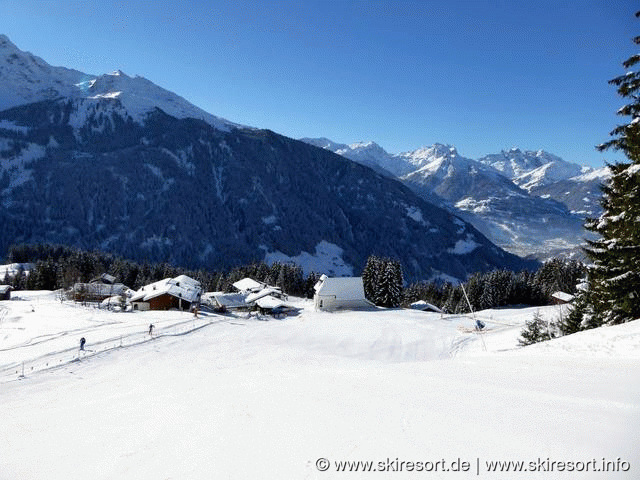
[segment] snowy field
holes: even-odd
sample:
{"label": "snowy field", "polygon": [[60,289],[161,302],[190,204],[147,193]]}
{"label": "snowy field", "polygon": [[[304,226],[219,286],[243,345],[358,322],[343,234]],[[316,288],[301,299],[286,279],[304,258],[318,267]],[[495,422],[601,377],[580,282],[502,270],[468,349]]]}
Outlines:
{"label": "snowy field", "polygon": [[[53,292],[13,292],[13,300],[0,303],[0,479],[322,479],[335,478],[640,479],[640,322],[588,331],[525,348],[517,348],[517,339],[525,321],[531,319],[537,308],[480,311],[488,330],[482,335],[463,331],[473,324],[472,319],[404,310],[328,313],[313,312],[312,303],[300,300],[301,315],[280,320],[200,314],[200,319],[183,312],[113,313],[63,302]],[[559,315],[558,306],[539,309],[545,319]],[[87,352],[79,354],[79,337],[87,338]],[[147,335],[150,322],[156,326],[154,338]]]}

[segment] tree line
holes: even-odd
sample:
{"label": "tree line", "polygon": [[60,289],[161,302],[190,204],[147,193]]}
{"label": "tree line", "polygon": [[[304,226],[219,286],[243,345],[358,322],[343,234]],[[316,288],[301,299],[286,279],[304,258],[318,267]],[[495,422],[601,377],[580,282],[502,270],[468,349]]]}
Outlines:
{"label": "tree line", "polygon": [[439,307],[447,313],[465,314],[470,312],[469,303],[474,311],[507,306],[520,305],[538,306],[547,305],[552,301],[551,295],[558,290],[571,294],[576,293],[576,285],[580,283],[586,273],[586,267],[579,261],[557,258],[544,263],[536,272],[526,271],[515,272],[506,270],[499,270],[475,274],[462,284],[423,282],[410,285],[404,290],[403,305],[408,306],[414,302],[422,300]]}
{"label": "tree line", "polygon": [[112,275],[121,283],[135,290],[143,286],[166,278],[187,275],[200,282],[204,291],[219,291],[228,292],[233,290],[232,284],[243,278],[248,277],[280,288],[289,295],[313,298],[313,287],[319,278],[319,274],[311,273],[305,277],[301,267],[292,263],[284,263],[276,262],[270,265],[260,262],[234,268],[228,271],[192,270],[171,265],[167,263],[138,263],[109,253],[98,251],[87,251],[67,246],[43,244],[21,244],[10,247],[7,256],[8,263],[34,263],[33,269],[27,274],[19,269],[16,275],[0,278],[0,282],[10,285],[17,290],[47,290],[68,289],[76,283],[87,283],[104,273]]}
{"label": "tree line", "polygon": [[[86,251],[66,246],[42,244],[22,244],[10,247],[7,257],[9,263],[33,263],[34,267],[28,275],[19,271],[17,275],[0,280],[16,289],[41,290],[68,289],[78,282],[88,282],[104,273],[112,275],[120,282],[135,290],[150,283],[184,274],[199,281],[205,291],[233,292],[232,284],[246,276],[280,288],[289,295],[310,298],[314,295],[314,287],[321,275],[315,272],[305,275],[301,267],[292,263],[253,263],[225,271],[191,270],[162,263],[137,263],[112,254],[99,251]],[[499,270],[474,274],[463,285],[431,281],[404,285],[402,267],[398,260],[370,255],[362,272],[365,295],[372,303],[384,307],[408,307],[411,303],[422,300],[437,306],[449,313],[469,313],[469,307],[463,292],[463,286],[474,311],[510,305],[545,305],[550,302],[552,293],[558,290],[575,294],[575,287],[585,275],[586,269],[579,261],[555,259],[545,263],[536,272]]]}

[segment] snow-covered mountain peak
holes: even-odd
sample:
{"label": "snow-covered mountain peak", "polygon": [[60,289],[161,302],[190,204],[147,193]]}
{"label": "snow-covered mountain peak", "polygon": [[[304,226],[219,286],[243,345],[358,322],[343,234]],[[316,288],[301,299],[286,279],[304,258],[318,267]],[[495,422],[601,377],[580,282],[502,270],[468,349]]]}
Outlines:
{"label": "snow-covered mountain peak", "polygon": [[383,148],[375,142],[371,141],[365,142],[361,141],[346,145],[335,145],[336,148],[329,148],[334,152],[345,157],[370,167],[377,171],[386,175],[399,175],[407,170],[407,168],[403,161],[399,161],[394,155],[390,154]]}
{"label": "snow-covered mountain peak", "polygon": [[389,155],[381,146],[376,143],[372,141],[365,142],[361,141],[360,142],[356,142],[347,146],[352,150],[357,151],[366,151],[370,154],[373,154],[381,156],[387,156]]}
{"label": "snow-covered mountain peak", "polygon": [[4,52],[5,51],[19,51],[19,50],[15,44],[13,44],[7,36],[3,34],[0,34],[0,51]]}
{"label": "snow-covered mountain peak", "polygon": [[413,159],[416,162],[420,160],[427,160],[431,161],[435,158],[445,158],[443,157],[451,158],[458,157],[459,155],[455,147],[450,145],[436,143],[430,146],[425,146],[415,150],[414,151],[404,152],[398,155]]}
{"label": "snow-covered mountain peak", "polygon": [[349,145],[337,143],[325,137],[313,138],[306,137],[298,139],[300,141],[321,148],[335,152],[339,149],[348,149]]}
{"label": "snow-covered mountain peak", "polygon": [[578,182],[583,182],[596,181],[603,182],[607,180],[611,175],[611,170],[606,166],[598,169],[594,169],[590,167],[582,167],[581,174],[570,179]]}
{"label": "snow-covered mountain peak", "polygon": [[201,119],[218,129],[227,131],[232,127],[239,126],[228,121],[212,115],[197,107],[178,95],[159,86],[141,76],[129,76],[120,70],[98,76],[90,81],[81,84],[83,93],[90,99],[118,99],[125,108],[127,112],[135,121],[142,122],[148,113],[158,107],[168,114],[177,118],[196,118]]}
{"label": "snow-covered mountain peak", "polygon": [[472,161],[459,155],[455,147],[450,145],[436,143],[430,146],[425,146],[413,151],[400,153],[397,157],[402,158],[407,164],[412,166],[412,171],[432,172],[453,165],[465,164]]}
{"label": "snow-covered mountain peak", "polygon": [[581,175],[583,172],[583,167],[559,159],[545,163],[539,167],[523,174],[513,179],[514,183],[529,191],[535,187],[543,186],[563,180]]}
{"label": "snow-covered mountain peak", "polygon": [[61,67],[53,67],[42,59],[28,52],[21,51],[6,35],[0,35],[0,111],[9,108],[28,103],[65,96],[74,96],[78,94],[77,84],[90,78],[91,76],[78,71]]}
{"label": "snow-covered mountain peak", "polygon": [[479,162],[492,167],[499,171],[504,175],[513,180],[526,174],[546,164],[554,162],[568,164],[563,160],[557,156],[542,150],[533,151],[527,150],[523,151],[515,146],[508,150],[502,150],[500,153],[487,155],[479,159]]}
{"label": "snow-covered mountain peak", "polygon": [[0,35],[0,111],[9,108],[24,104],[63,97],[75,99],[101,100],[107,99],[120,101],[117,108],[124,107],[129,115],[136,121],[143,121],[147,113],[159,108],[168,114],[180,118],[194,118],[201,119],[218,129],[227,131],[238,125],[210,114],[192,104],[178,95],[163,88],[140,76],[130,77],[120,70],[97,76],[61,67],[53,67],[42,59],[27,52],[22,51],[8,39],[7,35]]}

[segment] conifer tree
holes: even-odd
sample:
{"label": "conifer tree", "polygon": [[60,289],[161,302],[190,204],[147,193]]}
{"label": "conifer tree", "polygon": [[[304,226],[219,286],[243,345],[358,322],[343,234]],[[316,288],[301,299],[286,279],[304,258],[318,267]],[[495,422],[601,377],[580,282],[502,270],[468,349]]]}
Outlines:
{"label": "conifer tree", "polygon": [[401,266],[399,262],[389,259],[370,256],[362,273],[363,285],[366,298],[376,305],[386,307],[395,307],[399,306],[402,300],[403,278]]}
{"label": "conifer tree", "polygon": [[585,327],[583,320],[585,315],[586,303],[586,295],[580,292],[576,297],[569,313],[560,320],[558,327],[562,335],[568,335],[583,330]]}
{"label": "conifer tree", "polygon": [[531,321],[526,321],[525,328],[521,333],[521,337],[519,340],[520,345],[524,346],[543,341],[548,340],[552,338],[547,323],[542,318],[539,311],[536,311]]}
{"label": "conifer tree", "polygon": [[381,268],[381,259],[372,255],[368,257],[368,258],[362,273],[362,278],[365,297],[374,304],[377,304],[376,290],[375,287],[379,277]]}
{"label": "conifer tree", "polygon": [[[635,54],[623,63],[626,73],[609,81],[616,86],[618,92],[628,103],[619,110],[618,114],[627,118],[626,123],[618,126],[611,132],[612,139],[598,147],[600,151],[610,149],[623,152],[629,161],[609,165],[612,174],[610,179],[602,188],[603,194],[601,202],[604,211],[598,219],[589,219],[584,227],[600,236],[598,240],[588,242],[586,252],[593,263],[589,272],[589,301],[590,327],[605,324],[617,324],[640,318],[640,72],[637,68],[640,64],[640,54]],[[633,39],[635,44],[640,45],[640,35]],[[635,16],[640,18],[640,11]]]}

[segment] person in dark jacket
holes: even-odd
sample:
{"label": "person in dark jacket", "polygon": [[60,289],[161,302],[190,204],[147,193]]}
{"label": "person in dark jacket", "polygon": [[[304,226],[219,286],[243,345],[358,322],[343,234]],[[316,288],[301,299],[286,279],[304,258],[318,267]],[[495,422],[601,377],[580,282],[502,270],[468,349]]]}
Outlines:
{"label": "person in dark jacket", "polygon": [[154,325],[151,323],[149,326],[149,332],[148,332],[150,336],[152,336]]}
{"label": "person in dark jacket", "polygon": [[80,340],[80,350],[83,350],[84,352],[84,348],[86,341],[86,340],[83,336]]}

